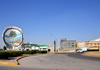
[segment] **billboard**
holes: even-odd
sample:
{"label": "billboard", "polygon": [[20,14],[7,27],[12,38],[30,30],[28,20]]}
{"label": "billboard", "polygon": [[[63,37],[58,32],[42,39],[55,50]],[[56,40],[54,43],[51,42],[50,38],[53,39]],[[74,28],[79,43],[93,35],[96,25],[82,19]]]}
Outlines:
{"label": "billboard", "polygon": [[3,33],[3,40],[7,47],[16,47],[20,46],[23,42],[23,34],[21,29],[17,27],[11,26],[10,26],[6,28]]}

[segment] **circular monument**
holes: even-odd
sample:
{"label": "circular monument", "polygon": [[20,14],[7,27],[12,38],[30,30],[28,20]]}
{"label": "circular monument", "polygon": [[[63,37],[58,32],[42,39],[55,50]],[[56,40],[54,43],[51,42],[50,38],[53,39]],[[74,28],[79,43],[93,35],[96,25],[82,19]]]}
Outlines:
{"label": "circular monument", "polygon": [[13,26],[10,26],[6,28],[3,33],[3,40],[6,45],[7,48],[12,49],[18,49],[18,47],[20,47],[23,42],[23,34],[21,29],[17,27]]}

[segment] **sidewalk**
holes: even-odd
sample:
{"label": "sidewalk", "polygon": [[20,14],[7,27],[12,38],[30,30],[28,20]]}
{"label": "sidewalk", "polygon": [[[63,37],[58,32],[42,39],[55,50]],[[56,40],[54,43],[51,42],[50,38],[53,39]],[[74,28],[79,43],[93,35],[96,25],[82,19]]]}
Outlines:
{"label": "sidewalk", "polygon": [[99,57],[100,57],[100,52],[87,52],[82,55],[90,56]]}

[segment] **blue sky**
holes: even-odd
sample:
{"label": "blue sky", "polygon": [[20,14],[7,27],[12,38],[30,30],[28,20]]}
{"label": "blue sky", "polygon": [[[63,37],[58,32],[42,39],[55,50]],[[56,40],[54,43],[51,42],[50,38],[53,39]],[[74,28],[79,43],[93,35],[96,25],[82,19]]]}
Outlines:
{"label": "blue sky", "polygon": [[86,41],[93,40],[100,37],[100,0],[0,0],[0,35],[1,33],[0,40],[0,44],[1,48],[4,44],[2,42],[2,33],[5,28],[5,27],[10,26],[16,26],[22,29],[24,34],[24,38],[25,38],[24,42],[31,42],[37,44],[48,44],[53,45],[53,41],[56,39],[57,39],[57,43],[59,47],[59,40],[62,38],[67,38],[71,40],[77,40],[78,42],[82,42]]}

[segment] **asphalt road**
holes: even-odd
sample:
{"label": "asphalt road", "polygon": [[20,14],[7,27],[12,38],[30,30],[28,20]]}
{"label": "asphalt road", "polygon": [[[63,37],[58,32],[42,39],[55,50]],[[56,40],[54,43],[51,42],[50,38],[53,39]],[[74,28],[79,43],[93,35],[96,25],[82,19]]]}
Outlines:
{"label": "asphalt road", "polygon": [[28,57],[24,58],[19,61],[21,65],[19,66],[14,66],[0,65],[0,70],[100,70],[100,58],[92,57],[84,56],[80,54],[76,53],[64,53],[60,54],[60,53],[58,54],[50,54],[40,55]]}

